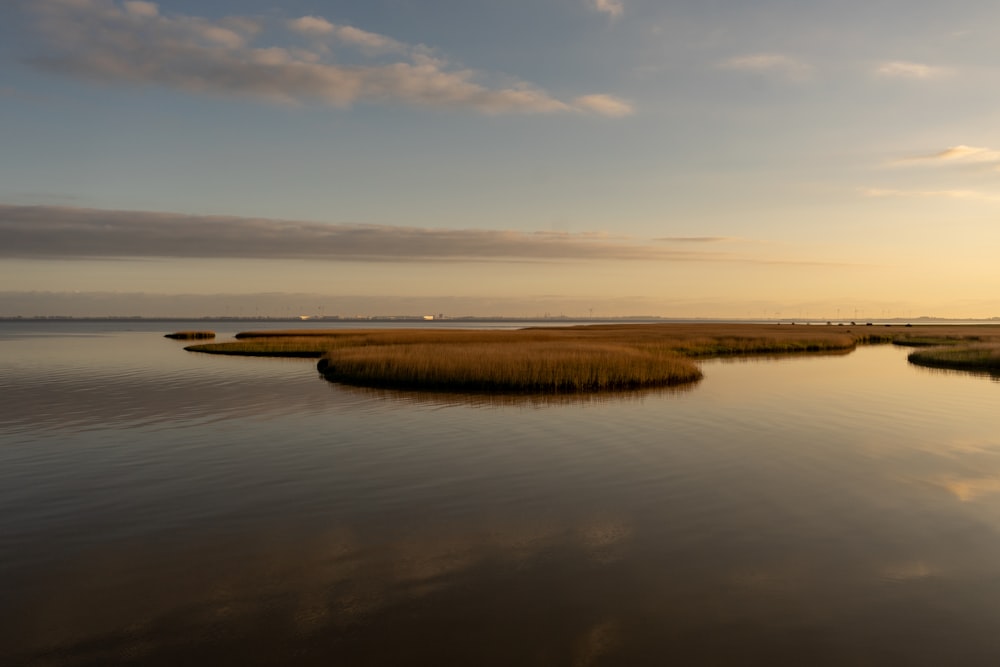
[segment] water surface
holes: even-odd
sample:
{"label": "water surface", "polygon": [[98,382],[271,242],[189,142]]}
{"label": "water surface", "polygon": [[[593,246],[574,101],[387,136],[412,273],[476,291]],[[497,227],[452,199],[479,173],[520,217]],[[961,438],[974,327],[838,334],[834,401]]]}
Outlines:
{"label": "water surface", "polygon": [[312,361],[220,357],[182,352],[183,344],[161,338],[171,328],[0,323],[0,647],[0,664],[55,665],[152,664],[828,664],[997,664],[1000,655],[1000,384],[981,377],[925,370],[906,363],[906,349],[866,346],[849,355],[704,362],[705,379],[688,389],[566,399],[441,396],[340,387],[318,377]]}

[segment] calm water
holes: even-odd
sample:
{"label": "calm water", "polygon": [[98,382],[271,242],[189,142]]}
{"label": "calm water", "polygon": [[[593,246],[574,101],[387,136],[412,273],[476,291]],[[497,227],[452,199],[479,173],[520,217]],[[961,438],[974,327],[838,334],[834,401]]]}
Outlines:
{"label": "calm water", "polygon": [[0,323],[0,664],[48,665],[317,664],[329,665],[1000,664],[1000,382],[908,366],[904,348],[866,346],[849,355],[703,363],[706,379],[690,389],[562,400],[468,398],[347,389],[319,379],[312,361],[213,357],[186,353],[183,344],[161,338],[171,324]]}

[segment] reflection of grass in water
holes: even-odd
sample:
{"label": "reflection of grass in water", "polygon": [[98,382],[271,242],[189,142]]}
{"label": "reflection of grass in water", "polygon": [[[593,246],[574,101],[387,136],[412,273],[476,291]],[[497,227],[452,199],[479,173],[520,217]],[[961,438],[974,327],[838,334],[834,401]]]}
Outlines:
{"label": "reflection of grass in water", "polygon": [[786,360],[805,357],[811,358],[822,357],[835,357],[846,356],[852,353],[855,348],[850,348],[816,351],[777,353],[770,353],[764,352],[760,353],[737,355],[718,355],[711,359],[717,363],[728,365],[751,364]]}
{"label": "reflection of grass in water", "polygon": [[186,331],[180,331],[168,334],[163,337],[174,339],[185,340],[208,339],[214,339],[216,335],[214,331],[200,330],[190,330]]}
{"label": "reflection of grass in water", "polygon": [[962,336],[907,336],[893,339],[893,344],[901,346],[914,347],[926,347],[949,346],[972,342],[979,341],[980,337]]}
{"label": "reflection of grass in water", "polygon": [[968,345],[948,347],[937,347],[913,352],[908,355],[908,360],[912,363],[923,366],[934,368],[967,371],[989,374],[995,377],[1000,376],[1000,345],[994,344],[985,345]]}
{"label": "reflection of grass in water", "polygon": [[438,391],[357,386],[341,384],[330,386],[360,397],[439,407],[458,406],[480,408],[499,408],[512,407],[533,409],[562,405],[602,405],[627,402],[639,402],[653,397],[691,392],[696,386],[695,382],[681,385],[624,390],[613,390],[598,392],[552,393],[514,393]]}
{"label": "reflection of grass in water", "polygon": [[849,334],[820,327],[787,327],[763,325],[701,325],[609,325],[511,330],[383,330],[249,332],[237,335],[237,341],[189,346],[187,350],[226,354],[321,357],[319,368],[331,381],[364,386],[467,392],[523,392],[532,393],[614,391],[685,384],[700,380],[701,372],[693,359],[751,354],[777,354],[852,350],[857,339]]}

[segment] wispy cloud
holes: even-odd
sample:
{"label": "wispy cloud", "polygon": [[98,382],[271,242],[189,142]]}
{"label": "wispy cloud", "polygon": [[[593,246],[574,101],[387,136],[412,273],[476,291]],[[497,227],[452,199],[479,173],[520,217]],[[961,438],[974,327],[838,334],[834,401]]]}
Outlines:
{"label": "wispy cloud", "polygon": [[860,191],[866,196],[875,197],[918,198],[922,199],[933,198],[944,198],[948,199],[988,201],[993,202],[1000,201],[1000,195],[973,190],[957,189],[927,190],[913,190],[870,188],[864,188]]}
{"label": "wispy cloud", "polygon": [[573,103],[576,108],[589,111],[603,116],[614,117],[621,117],[630,115],[635,112],[631,104],[619,98],[607,95],[599,94],[593,94],[577,97]]}
{"label": "wispy cloud", "polygon": [[992,477],[972,477],[948,476],[936,481],[937,484],[951,493],[961,502],[968,502],[977,500],[984,496],[994,496],[1000,492],[1000,478]]}
{"label": "wispy cloud", "polygon": [[727,253],[671,249],[596,233],[533,232],[405,227],[382,225],[328,224],[266,219],[46,206],[16,206],[0,204],[0,258],[38,259],[138,258],[142,257],[199,258],[296,259],[373,262],[386,261],[520,261],[617,260],[814,265],[827,263],[746,256]]}
{"label": "wispy cloud", "polygon": [[[44,53],[30,60],[38,67],[74,78],[130,85],[155,84],[191,93],[246,97],[289,104],[316,102],[343,108],[362,102],[442,109],[471,110],[488,114],[527,113],[583,113],[620,117],[632,112],[629,103],[607,94],[588,94],[567,101],[525,81],[492,85],[489,75],[453,64],[424,45],[407,45],[390,37],[309,15],[272,25],[260,19],[239,16],[217,19],[162,13],[155,3],[134,1],[121,3],[110,0],[35,0],[29,6],[37,17],[37,28]],[[265,27],[284,30],[300,47],[256,44]],[[369,59],[361,64],[345,64],[331,55],[333,48],[350,47]],[[388,55],[396,56],[388,62],[374,58]]]}
{"label": "wispy cloud", "polygon": [[288,21],[289,28],[302,34],[311,35],[330,35],[336,30],[336,26],[325,19],[317,16],[308,15]]}
{"label": "wispy cloud", "polygon": [[776,73],[794,80],[801,80],[809,77],[812,72],[812,68],[808,63],[788,55],[776,53],[759,53],[732,57],[717,64],[720,69],[762,73]]}
{"label": "wispy cloud", "polygon": [[314,16],[306,16],[288,21],[288,27],[293,31],[306,36],[324,38],[330,37],[343,44],[356,47],[369,54],[388,53],[394,52],[405,53],[409,50],[405,44],[386,36],[363,30],[352,26],[336,25],[323,18]]}
{"label": "wispy cloud", "polygon": [[620,17],[624,11],[624,3],[620,0],[593,0],[593,7],[598,11],[606,14],[614,18]]}
{"label": "wispy cloud", "polygon": [[991,148],[970,146],[962,144],[950,147],[938,152],[907,157],[893,161],[892,165],[904,166],[908,165],[959,164],[995,164],[1000,166],[1000,151]]}
{"label": "wispy cloud", "polygon": [[658,237],[651,240],[658,242],[677,243],[715,243],[739,240],[733,237],[709,236],[672,236],[670,237]]}
{"label": "wispy cloud", "polygon": [[951,73],[948,68],[906,61],[891,61],[878,64],[875,71],[878,76],[898,78],[921,79],[927,79],[940,77]]}

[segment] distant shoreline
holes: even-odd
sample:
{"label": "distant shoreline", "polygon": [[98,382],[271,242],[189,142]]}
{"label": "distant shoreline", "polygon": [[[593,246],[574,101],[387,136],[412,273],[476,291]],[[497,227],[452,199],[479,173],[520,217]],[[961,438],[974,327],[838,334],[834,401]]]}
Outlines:
{"label": "distant shoreline", "polygon": [[874,326],[888,325],[967,324],[1000,324],[1000,316],[985,318],[948,318],[925,316],[913,318],[842,319],[804,318],[720,318],[637,316],[609,317],[481,317],[477,316],[435,317],[404,315],[377,315],[361,317],[334,317],[330,316],[302,317],[244,317],[220,316],[216,317],[124,316],[0,316],[0,322],[278,322],[335,324],[340,323],[381,322],[418,323],[430,325],[446,323],[646,323],[773,324],[795,324],[813,326],[820,326],[829,324],[862,326],[870,324]]}

